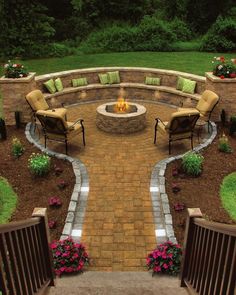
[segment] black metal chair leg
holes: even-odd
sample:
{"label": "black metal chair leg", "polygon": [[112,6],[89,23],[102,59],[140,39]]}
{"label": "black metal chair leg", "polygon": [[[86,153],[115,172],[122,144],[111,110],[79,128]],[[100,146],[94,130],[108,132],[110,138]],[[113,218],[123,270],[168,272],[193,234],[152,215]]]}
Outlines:
{"label": "black metal chair leg", "polygon": [[156,119],[155,129],[154,134],[154,144],[156,144],[156,138],[157,130],[158,120]]}
{"label": "black metal chair leg", "polygon": [[171,141],[169,139],[169,156],[171,153]]}
{"label": "black metal chair leg", "polygon": [[193,136],[191,136],[191,148],[193,151]]}
{"label": "black metal chair leg", "polygon": [[66,156],[68,153],[68,149],[67,140],[65,140],[65,144]]}
{"label": "black metal chair leg", "polygon": [[86,145],[85,140],[85,136],[84,129],[82,133],[83,139],[83,145],[85,146]]}
{"label": "black metal chair leg", "polygon": [[45,142],[45,149],[46,147],[46,135],[44,136]]}

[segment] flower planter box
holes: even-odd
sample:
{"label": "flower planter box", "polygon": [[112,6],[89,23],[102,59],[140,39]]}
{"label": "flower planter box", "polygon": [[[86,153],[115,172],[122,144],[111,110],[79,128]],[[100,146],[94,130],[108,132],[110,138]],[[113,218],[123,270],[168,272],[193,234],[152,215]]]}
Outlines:
{"label": "flower planter box", "polygon": [[35,73],[29,73],[28,77],[18,78],[10,78],[0,77],[0,87],[1,95],[3,99],[3,108],[5,119],[6,125],[15,125],[15,112],[21,112],[22,116],[21,121],[26,122],[30,120],[30,111],[25,99],[25,95],[29,92],[36,88],[35,79]]}
{"label": "flower planter box", "polygon": [[220,121],[220,116],[222,109],[224,109],[228,118],[233,115],[236,115],[236,103],[235,105],[236,97],[236,78],[226,78],[222,79],[219,77],[213,75],[212,72],[207,72],[205,73],[206,79],[206,89],[212,90],[213,91],[219,95],[220,99],[219,103],[213,113],[213,121]]}

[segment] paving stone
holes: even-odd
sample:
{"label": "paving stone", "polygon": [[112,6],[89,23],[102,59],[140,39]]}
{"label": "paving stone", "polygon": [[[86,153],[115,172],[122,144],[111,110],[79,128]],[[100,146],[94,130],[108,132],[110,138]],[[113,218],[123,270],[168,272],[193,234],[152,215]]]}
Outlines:
{"label": "paving stone", "polygon": [[67,235],[68,237],[71,233],[72,227],[72,223],[65,223],[63,230],[62,235]]}
{"label": "paving stone", "polygon": [[168,203],[169,205],[168,195],[166,194],[161,194],[161,199],[163,203]]}
{"label": "paving stone", "polygon": [[67,213],[66,222],[68,222],[72,223],[74,220],[74,216],[75,218],[74,212],[69,212]]}
{"label": "paving stone", "polygon": [[71,201],[70,200],[68,211],[75,212],[77,206],[77,202]]}
{"label": "paving stone", "polygon": [[71,198],[71,201],[73,201],[77,202],[79,198],[79,193],[77,191],[73,191]]}
{"label": "paving stone", "polygon": [[162,206],[163,206],[163,210],[164,214],[170,214],[170,208],[168,203],[163,203]]}
{"label": "paving stone", "polygon": [[168,224],[172,224],[172,218],[171,214],[165,214],[165,223]]}

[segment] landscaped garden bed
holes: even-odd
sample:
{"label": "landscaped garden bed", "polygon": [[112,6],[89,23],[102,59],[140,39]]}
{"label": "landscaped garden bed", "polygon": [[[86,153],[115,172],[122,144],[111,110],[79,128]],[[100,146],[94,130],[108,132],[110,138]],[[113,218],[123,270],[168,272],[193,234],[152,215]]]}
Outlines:
{"label": "landscaped garden bed", "polygon": [[[13,189],[18,196],[17,206],[10,221],[15,221],[30,218],[34,208],[37,207],[44,207],[48,208],[48,218],[50,226],[55,228],[50,230],[51,240],[58,239],[60,238],[64,225],[71,196],[75,182],[75,178],[71,164],[65,161],[54,158],[51,158],[50,169],[49,173],[44,176],[34,176],[28,168],[30,156],[34,153],[40,153],[40,151],[27,141],[24,131],[24,128],[18,129],[13,126],[7,126],[7,140],[0,140],[0,151],[1,155],[0,160],[0,176],[6,178]],[[17,158],[12,155],[12,140],[15,136],[18,138],[24,147],[24,151],[22,155]]]}
{"label": "landscaped garden bed", "polygon": [[[213,142],[202,154],[204,158],[202,168],[202,173],[196,177],[186,175],[181,168],[182,160],[178,160],[170,163],[167,167],[165,175],[166,177],[166,188],[170,204],[170,208],[173,220],[174,229],[175,235],[179,243],[183,245],[185,223],[187,216],[187,212],[186,208],[200,208],[204,218],[212,221],[230,224],[234,224],[235,223],[223,207],[220,196],[220,187],[223,181],[224,177],[231,173],[236,171],[236,159],[235,155],[236,151],[236,142],[235,135],[231,137],[228,136],[229,144],[232,148],[232,153],[228,153],[220,152],[218,148],[219,144],[219,139],[222,135],[223,131],[228,135],[228,130],[218,126],[218,134],[216,138]],[[177,169],[178,173],[174,173]]]}

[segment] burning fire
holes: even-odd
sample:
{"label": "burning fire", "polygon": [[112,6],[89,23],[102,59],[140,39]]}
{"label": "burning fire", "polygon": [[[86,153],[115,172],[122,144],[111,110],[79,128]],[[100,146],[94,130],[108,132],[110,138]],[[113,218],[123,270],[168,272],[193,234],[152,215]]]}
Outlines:
{"label": "burning fire", "polygon": [[126,102],[124,98],[118,98],[117,102],[115,106],[116,113],[117,112],[126,112],[128,110],[129,106],[127,102]]}

